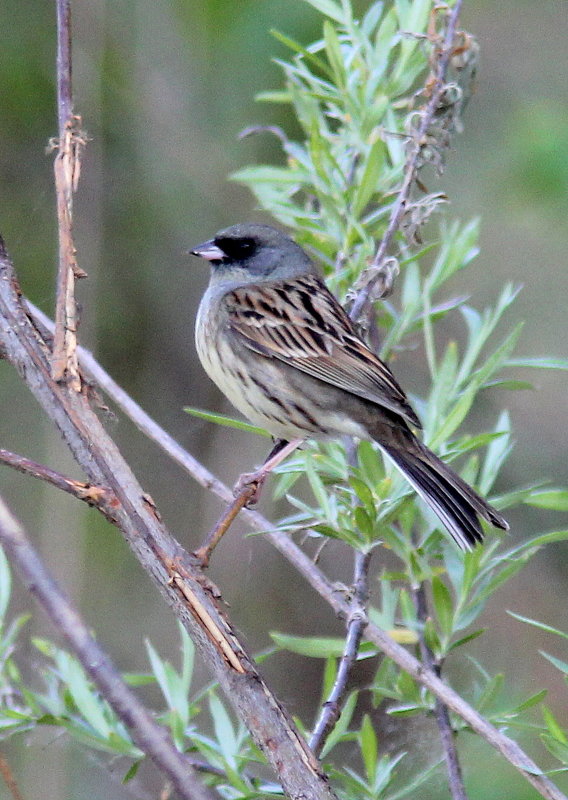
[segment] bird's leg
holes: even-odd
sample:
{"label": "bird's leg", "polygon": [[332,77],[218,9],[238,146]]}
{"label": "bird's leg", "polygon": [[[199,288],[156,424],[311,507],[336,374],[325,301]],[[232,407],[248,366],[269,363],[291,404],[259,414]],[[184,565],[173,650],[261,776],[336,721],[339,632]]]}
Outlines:
{"label": "bird's leg", "polygon": [[209,533],[202,544],[193,554],[204,568],[208,566],[212,552],[239,512],[243,507],[257,502],[260,492],[268,474],[305,440],[297,439],[290,441],[279,439],[271,450],[261,468],[255,472],[242,474],[239,479],[234,489],[235,499],[223,513],[217,523]]}
{"label": "bird's leg", "polygon": [[258,502],[262,488],[267,477],[279,464],[303,442],[303,439],[296,439],[289,441],[282,439],[278,439],[271,450],[260,468],[254,472],[250,473],[243,473],[239,478],[233,490],[236,497],[239,497],[246,489],[250,492],[245,502],[246,507],[254,505]]}

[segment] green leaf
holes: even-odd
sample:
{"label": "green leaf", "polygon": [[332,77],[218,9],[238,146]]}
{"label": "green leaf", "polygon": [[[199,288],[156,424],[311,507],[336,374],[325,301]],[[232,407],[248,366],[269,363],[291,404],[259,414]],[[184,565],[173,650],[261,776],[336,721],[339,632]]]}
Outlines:
{"label": "green leaf", "polygon": [[366,775],[369,784],[373,784],[375,778],[377,767],[378,746],[377,737],[370,718],[368,714],[365,714],[361,725],[360,734],[360,747]]}
{"label": "green leaf", "polygon": [[330,654],[326,660],[323,675],[321,689],[321,705],[326,702],[332,690],[337,674],[338,663],[337,658]]}
{"label": "green leaf", "polygon": [[568,765],[568,746],[555,738],[546,734],[542,734],[541,739],[543,743],[552,755],[564,764]]}
{"label": "green leaf", "polygon": [[272,29],[270,32],[277,40],[297,53],[301,54],[308,62],[314,66],[331,80],[334,78],[332,72],[322,60],[309,51],[299,43],[275,29]]}
{"label": "green leaf", "polygon": [[521,703],[514,708],[514,713],[517,714],[521,713],[539,704],[544,698],[548,693],[546,689],[544,689],[537,692]]}
{"label": "green leaf", "polygon": [[452,632],[453,616],[453,605],[451,595],[446,585],[438,576],[434,576],[432,580],[432,596],[437,618],[442,632],[446,638],[450,636]]}
{"label": "green leaf", "polygon": [[354,490],[358,498],[368,512],[374,515],[375,509],[375,503],[372,491],[366,483],[355,476],[351,476],[349,479],[349,483]]}
{"label": "green leaf", "polygon": [[[340,637],[314,637],[294,636],[274,631],[271,631],[269,634],[274,643],[281,649],[305,656],[317,658],[342,657],[345,647],[345,639]],[[368,657],[377,652],[376,646],[369,642],[362,642],[359,649],[360,653]]]}
{"label": "green leaf", "polygon": [[414,798],[419,796],[416,792],[423,784],[436,774],[443,760],[439,760],[428,768],[423,770],[420,770],[415,778],[409,781],[399,790],[385,796],[383,800],[401,800],[409,796]]}
{"label": "green leaf", "polygon": [[169,708],[174,708],[174,700],[171,690],[169,678],[167,670],[167,663],[159,655],[149,640],[146,638],[145,643],[146,648],[153,672]]}
{"label": "green leaf", "polygon": [[[514,348],[522,329],[522,323],[515,327],[491,356],[486,359],[484,365],[477,370],[471,377],[464,391],[449,412],[445,420],[431,441],[430,445],[434,450],[451,435],[461,423],[469,411],[480,388],[487,378],[496,371]],[[463,373],[465,357],[460,372]],[[460,379],[458,375],[458,383]]]}
{"label": "green leaf", "polygon": [[568,676],[568,663],[557,658],[543,651],[539,651],[541,655],[545,658],[564,674]]}
{"label": "green leaf", "polygon": [[504,366],[518,368],[532,368],[558,370],[568,370],[568,360],[566,359],[546,357],[520,357],[507,360]]}
{"label": "green leaf", "polygon": [[344,20],[344,14],[340,6],[332,0],[303,0],[321,13],[341,24]]}
{"label": "green leaf", "polygon": [[132,780],[136,775],[143,760],[134,761],[125,774],[122,780],[122,783],[125,784]]}
{"label": "green leaf", "polygon": [[374,524],[373,520],[364,508],[360,506],[356,506],[354,510],[354,515],[355,523],[359,532],[363,535],[367,542],[372,542],[374,535]]}
{"label": "green leaf", "polygon": [[281,104],[289,104],[292,98],[290,92],[286,91],[265,91],[255,94],[255,100],[259,102],[267,102]]}
{"label": "green leaf", "polygon": [[456,341],[450,341],[447,346],[445,353],[438,369],[430,395],[430,399],[428,405],[428,418],[426,424],[428,429],[432,430],[436,423],[445,413],[448,403],[454,395],[454,389],[457,371],[458,357],[458,351]]}
{"label": "green leaf", "polygon": [[548,707],[543,705],[542,708],[542,712],[545,723],[550,733],[554,739],[565,745],[568,745],[568,738],[562,728],[557,721],[555,717]]}
{"label": "green leaf", "polygon": [[341,741],[347,730],[354,712],[358,697],[358,691],[353,691],[348,697],[342,710],[339,718],[333,730],[327,739],[321,754],[322,760],[340,740]]}
{"label": "green leaf", "polygon": [[330,22],[326,20],[323,26],[325,48],[327,56],[333,72],[334,83],[340,90],[345,86],[346,78],[345,67],[340,43],[335,28]]}
{"label": "green leaf", "polygon": [[359,465],[364,478],[370,486],[377,486],[385,477],[383,461],[380,452],[374,447],[370,441],[365,440],[360,442],[357,453]]}
{"label": "green leaf", "polygon": [[226,761],[231,767],[236,768],[236,759],[239,749],[236,734],[233,725],[225,707],[216,695],[212,692],[209,697],[210,710],[213,720],[216,738],[217,742]]}
{"label": "green leaf", "polygon": [[477,710],[481,713],[485,713],[492,708],[491,707],[500,693],[504,684],[504,674],[497,674],[488,682],[477,703]]}
{"label": "green leaf", "polygon": [[453,650],[467,643],[468,643],[482,635],[485,631],[485,629],[479,629],[453,642],[448,650]]}
{"label": "green leaf", "polygon": [[534,619],[529,618],[508,610],[507,613],[514,618],[522,622],[526,623],[542,630],[562,637],[563,638],[568,639],[568,634],[551,626]]}
{"label": "green leaf", "polygon": [[328,523],[333,524],[335,521],[335,517],[332,513],[330,499],[323,482],[315,467],[314,460],[309,453],[305,453],[305,462],[306,474],[316,501]]}
{"label": "green leaf", "polygon": [[282,168],[267,166],[255,166],[241,169],[231,174],[229,178],[233,181],[245,184],[255,184],[259,183],[276,184],[284,184],[284,185],[301,183],[304,177],[304,171],[288,167]]}
{"label": "green leaf", "polygon": [[483,495],[487,495],[492,487],[502,465],[510,452],[511,446],[510,441],[511,427],[509,415],[507,411],[503,411],[500,415],[495,428],[495,434],[501,435],[489,444],[479,480],[479,487]]}
{"label": "green leaf", "polygon": [[354,216],[359,217],[365,209],[373,196],[378,190],[378,186],[386,155],[386,146],[382,139],[377,137],[372,145],[367,156],[362,174],[359,180],[356,192],[353,200],[352,209]]}
{"label": "green leaf", "polygon": [[531,493],[531,495],[524,500],[525,504],[541,508],[559,511],[568,511],[568,490],[564,489],[550,489]]}
{"label": "green leaf", "polygon": [[265,430],[261,428],[240,420],[234,419],[226,415],[218,414],[190,407],[184,407],[184,411],[189,414],[196,417],[219,425],[257,434],[265,437],[270,438],[270,434]]}
{"label": "green leaf", "polygon": [[108,739],[113,730],[105,718],[104,705],[91,685],[82,667],[77,660],[63,650],[59,650],[56,655],[56,663],[62,680],[67,684],[74,703],[79,711],[95,731],[104,739]]}

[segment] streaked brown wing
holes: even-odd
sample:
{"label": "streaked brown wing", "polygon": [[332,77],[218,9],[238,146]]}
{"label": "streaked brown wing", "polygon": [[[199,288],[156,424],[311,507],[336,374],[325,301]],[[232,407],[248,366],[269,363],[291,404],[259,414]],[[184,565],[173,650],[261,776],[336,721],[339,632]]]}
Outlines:
{"label": "streaked brown wing", "polygon": [[322,281],[314,274],[277,283],[245,286],[229,292],[224,299],[229,316],[230,328],[246,346],[264,356],[278,359],[316,378],[385,407],[404,417],[415,426],[421,426],[405,395],[387,366],[371,352],[355,331],[347,314]]}

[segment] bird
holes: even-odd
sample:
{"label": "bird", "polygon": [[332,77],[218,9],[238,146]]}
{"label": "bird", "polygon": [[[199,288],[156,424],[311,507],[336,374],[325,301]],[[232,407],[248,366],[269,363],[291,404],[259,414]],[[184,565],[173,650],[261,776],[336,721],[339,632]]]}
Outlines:
{"label": "bird", "polygon": [[253,223],[239,223],[225,229],[188,252],[211,263],[210,281],[199,305],[195,328],[196,349],[204,370],[233,405],[254,424],[267,430],[278,440],[337,438],[346,435],[375,442],[432,510],[461,549],[470,550],[483,539],[480,517],[495,527],[508,531],[508,523],[495,509],[420,440],[415,432],[423,426],[388,366],[366,344],[343,307],[327,287],[316,264],[289,235],[271,226]]}

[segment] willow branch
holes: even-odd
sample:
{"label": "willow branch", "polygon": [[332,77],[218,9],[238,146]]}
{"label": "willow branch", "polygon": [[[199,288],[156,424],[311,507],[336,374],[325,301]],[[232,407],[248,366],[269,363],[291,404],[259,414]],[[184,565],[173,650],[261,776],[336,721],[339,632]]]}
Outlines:
{"label": "willow branch", "polygon": [[157,724],[131,690],[127,687],[107,656],[90,634],[86,625],[47,570],[22,527],[0,497],[0,541],[13,561],[28,589],[44,609],[73,650],[85,670],[118,716],[130,729],[133,740],[155,763],[168,777],[182,798],[186,800],[214,800],[215,795],[201,783],[190,760],[178,751],[166,730]]}
{"label": "willow branch", "polygon": [[221,687],[272,766],[288,797],[299,800],[308,796],[314,800],[331,800],[335,797],[317,761],[294,724],[258,672],[254,663],[238,638],[215,589],[163,524],[150,497],[144,492],[92,409],[86,391],[76,392],[65,384],[54,381],[49,368],[49,348],[23,307],[12,265],[0,241],[0,347],[58,429],[91,484],[109,488],[96,505],[101,511],[113,518],[136,556],[192,638],[200,655],[212,670]]}
{"label": "willow branch", "polygon": [[[435,696],[435,714],[448,774],[448,783],[453,800],[467,800],[467,796],[453,730],[448,708],[439,698]],[[423,662],[429,670],[440,676],[441,672],[440,667],[437,663],[431,650],[427,645],[424,635],[424,626],[428,618],[428,609],[424,586],[421,585],[411,591],[419,625],[419,643],[421,658]]]}
{"label": "willow branch", "polygon": [[365,553],[355,552],[355,569],[351,609],[347,623],[347,633],[344,651],[339,663],[336,677],[328,699],[323,705],[322,709],[309,742],[311,748],[316,756],[320,756],[327,738],[333,729],[341,713],[346,696],[348,680],[356,660],[361,639],[367,620],[366,608],[368,600],[368,571],[372,552]]}
{"label": "willow branch", "polygon": [[417,130],[413,133],[405,164],[403,182],[393,205],[387,228],[381,240],[369,270],[369,277],[365,284],[357,293],[350,312],[351,319],[359,320],[372,300],[373,292],[380,280],[386,281],[381,296],[389,293],[393,278],[387,274],[387,252],[397,231],[400,227],[408,205],[412,187],[415,181],[427,135],[441,102],[446,86],[446,81],[449,64],[454,50],[454,43],[459,15],[461,10],[462,0],[456,1],[449,15],[442,46],[436,53],[437,57],[433,83],[428,86],[430,97],[421,115],[421,121]]}

